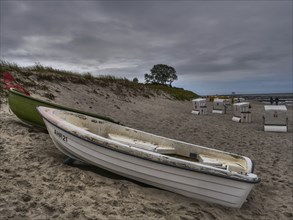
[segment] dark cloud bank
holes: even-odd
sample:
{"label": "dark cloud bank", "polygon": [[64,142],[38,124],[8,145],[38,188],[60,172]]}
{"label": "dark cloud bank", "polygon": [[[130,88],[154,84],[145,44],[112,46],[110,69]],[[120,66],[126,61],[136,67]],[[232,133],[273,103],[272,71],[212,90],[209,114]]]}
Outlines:
{"label": "dark cloud bank", "polygon": [[141,2],[129,1],[22,1],[1,1],[1,58],[13,62],[23,65],[31,65],[36,62],[62,69],[68,69],[83,72],[89,71],[96,75],[101,74],[108,74],[129,78],[138,77],[142,82],[144,73],[149,72],[153,65],[160,63],[171,65],[177,70],[179,79],[174,85],[195,91],[201,94],[228,93],[235,91],[241,93],[286,92],[292,92],[292,1],[286,1],[212,1],[208,2],[196,1],[145,1]]}

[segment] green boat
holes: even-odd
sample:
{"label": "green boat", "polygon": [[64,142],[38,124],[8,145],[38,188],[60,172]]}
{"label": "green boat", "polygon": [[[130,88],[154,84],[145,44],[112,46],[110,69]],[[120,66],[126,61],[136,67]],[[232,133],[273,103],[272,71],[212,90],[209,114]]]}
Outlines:
{"label": "green boat", "polygon": [[8,100],[9,106],[12,112],[22,121],[27,124],[38,127],[46,129],[46,127],[44,123],[42,118],[38,112],[36,108],[39,106],[43,106],[48,107],[64,110],[70,111],[87,115],[93,117],[101,119],[119,124],[120,123],[116,122],[110,118],[95,114],[71,108],[42,100],[26,95],[14,89],[10,89],[9,91]]}

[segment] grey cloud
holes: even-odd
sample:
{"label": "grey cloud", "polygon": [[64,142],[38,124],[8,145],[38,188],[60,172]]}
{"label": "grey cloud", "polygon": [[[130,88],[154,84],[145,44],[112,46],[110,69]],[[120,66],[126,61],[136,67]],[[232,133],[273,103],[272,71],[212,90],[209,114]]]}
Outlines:
{"label": "grey cloud", "polygon": [[20,60],[32,64],[37,61],[44,63],[64,63],[64,66],[77,67],[82,70],[90,70],[95,74],[109,74],[130,78],[138,77],[151,69],[156,63],[164,63],[175,67],[179,75],[179,80],[176,85],[180,86],[180,75],[184,79],[200,77],[208,82],[212,76],[229,75],[244,79],[257,75],[258,79],[264,79],[271,75],[271,80],[275,81],[274,72],[288,78],[292,76],[292,6],[290,2],[254,2],[250,1],[230,2],[209,2],[145,1],[141,2],[125,1],[1,1],[1,57],[16,62]]}

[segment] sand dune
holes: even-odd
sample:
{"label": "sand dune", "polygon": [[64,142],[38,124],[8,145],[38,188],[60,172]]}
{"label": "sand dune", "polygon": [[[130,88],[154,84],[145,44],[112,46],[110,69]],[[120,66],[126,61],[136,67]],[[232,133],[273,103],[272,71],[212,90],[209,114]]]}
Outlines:
{"label": "sand dune", "polygon": [[201,145],[248,156],[255,162],[255,173],[261,177],[262,182],[254,187],[246,202],[240,210],[207,203],[189,198],[134,182],[91,166],[83,165],[68,166],[63,164],[65,156],[55,148],[48,134],[24,125],[10,112],[6,104],[1,104],[0,119],[0,130],[1,134],[0,143],[0,219],[139,219],[293,219],[292,186],[293,182],[292,139],[293,128],[292,123],[292,106],[288,111],[290,125],[288,133],[264,133],[262,126],[263,103],[252,101],[252,123],[242,124],[233,122],[231,110],[225,115],[213,114],[198,116],[191,114],[191,103],[186,101],[175,101],[163,95],[156,96],[149,98],[133,95],[117,95],[111,87],[107,88],[98,87],[94,85],[78,85],[67,82],[50,83],[46,82],[37,82],[41,84],[46,84],[48,91],[37,90],[33,88],[28,89],[36,97],[44,97],[49,92],[55,96],[55,102],[108,116],[130,127],[160,135]]}

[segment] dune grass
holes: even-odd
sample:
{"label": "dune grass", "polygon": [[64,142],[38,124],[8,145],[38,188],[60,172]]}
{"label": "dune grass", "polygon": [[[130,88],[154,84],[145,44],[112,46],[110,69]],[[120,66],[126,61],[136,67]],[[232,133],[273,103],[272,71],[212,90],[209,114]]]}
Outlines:
{"label": "dune grass", "polygon": [[19,67],[16,63],[13,63],[2,60],[0,60],[0,73],[2,77],[3,73],[3,72],[8,71],[13,71],[22,72],[24,68],[23,67]]}
{"label": "dune grass", "polygon": [[21,74],[26,75],[24,76],[36,75],[39,81],[40,80],[55,81],[60,80],[64,82],[68,82],[69,81],[73,83],[80,84],[94,83],[100,86],[104,87],[109,86],[112,84],[116,84],[117,86],[126,88],[127,90],[130,89],[140,92],[144,97],[148,97],[152,96],[149,91],[154,91],[155,93],[162,92],[168,94],[172,97],[177,100],[190,100],[194,98],[198,97],[198,95],[190,91],[179,88],[171,87],[165,85],[153,84],[146,84],[134,82],[126,78],[122,78],[114,76],[108,75],[104,75],[94,76],[89,72],[82,74],[75,72],[64,70],[57,69],[50,67],[41,65],[40,63],[37,63],[33,66],[25,67],[21,67],[15,63],[8,62],[4,60],[0,60],[0,77],[2,77],[3,72],[8,71],[14,71]]}
{"label": "dune grass", "polygon": [[166,85],[148,84],[145,85],[150,88],[159,90],[163,91],[173,97],[174,99],[179,100],[191,100],[198,97],[199,96],[191,91],[185,90],[182,88],[170,87]]}

